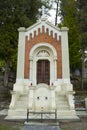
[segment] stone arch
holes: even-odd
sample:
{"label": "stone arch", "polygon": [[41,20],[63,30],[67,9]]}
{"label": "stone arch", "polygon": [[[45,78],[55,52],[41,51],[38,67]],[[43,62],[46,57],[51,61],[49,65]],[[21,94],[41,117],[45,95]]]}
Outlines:
{"label": "stone arch", "polygon": [[54,47],[51,45],[47,43],[39,43],[34,46],[32,48],[29,55],[30,65],[30,78],[31,80],[34,84],[35,86],[37,83],[37,79],[36,75],[37,71],[36,73],[37,64],[37,61],[40,60],[49,60],[50,64],[50,84],[56,80],[57,78],[57,68],[56,70],[57,66],[56,62],[57,58],[57,53]]}
{"label": "stone arch", "polygon": [[31,59],[33,55],[35,50],[38,48],[43,47],[47,47],[51,50],[52,50],[54,58],[58,59],[57,58],[57,53],[54,47],[48,43],[39,43],[35,45],[34,45],[31,50],[29,55],[29,59]]}

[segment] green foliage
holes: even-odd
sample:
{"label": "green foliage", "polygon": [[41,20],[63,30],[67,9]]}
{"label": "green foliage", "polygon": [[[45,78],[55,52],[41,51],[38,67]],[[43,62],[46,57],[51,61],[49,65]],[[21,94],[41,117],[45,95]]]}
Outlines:
{"label": "green foliage", "polygon": [[62,17],[61,21],[62,19],[62,24],[63,26],[67,26],[69,29],[69,50],[70,60],[70,64],[71,70],[73,70],[78,67],[80,67],[81,63],[81,55],[79,51],[80,49],[80,41],[79,28],[78,24],[77,11],[76,5],[74,0],[61,0],[61,13]]}
{"label": "green foliage", "polygon": [[[4,56],[5,62],[8,58],[13,61],[13,59],[12,59],[17,52],[18,36],[17,28],[21,27],[25,26],[23,27],[28,27],[34,23],[35,23],[37,19],[38,9],[39,8],[41,7],[42,3],[42,1],[40,0],[3,0],[5,1],[0,0],[0,58],[4,59],[3,58]],[[44,5],[46,5],[45,1],[43,1],[44,3]]]}
{"label": "green foliage", "polygon": [[[9,73],[9,71],[8,67],[10,67],[15,70],[16,70],[17,54],[18,38],[18,34],[17,29],[20,27],[28,27],[36,22],[38,13],[38,8],[40,8],[42,4],[42,0],[3,0],[5,1],[1,0],[0,1],[0,60],[4,60],[6,65],[5,66],[5,72],[6,78],[8,78],[7,73]],[[5,81],[6,81],[5,77],[4,80]],[[44,5],[46,4],[45,2]],[[48,4],[47,5],[48,7]],[[8,64],[9,63],[11,64]]]}
{"label": "green foliage", "polygon": [[82,46],[85,50],[87,47],[87,1],[85,0],[77,0],[76,5],[77,3],[77,7],[78,11],[77,9],[78,13],[78,17],[80,30],[81,40],[81,48]]}
{"label": "green foliage", "polygon": [[19,128],[15,128],[3,125],[0,125],[0,130],[19,130]]}

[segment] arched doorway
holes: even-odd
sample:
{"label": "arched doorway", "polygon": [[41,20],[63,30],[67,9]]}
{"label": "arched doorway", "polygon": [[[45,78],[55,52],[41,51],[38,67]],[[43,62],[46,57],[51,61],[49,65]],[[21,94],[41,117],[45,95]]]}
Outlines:
{"label": "arched doorway", "polygon": [[37,63],[37,84],[42,83],[50,84],[50,64],[49,60],[38,60]]}
{"label": "arched doorway", "polygon": [[[30,76],[31,82],[34,84],[32,85],[36,85],[40,83],[45,83],[49,85],[53,83],[57,78],[57,53],[54,47],[51,45],[47,43],[39,43],[41,44],[37,44],[31,49],[29,58],[30,64],[29,69],[30,67]],[[44,66],[45,66],[45,70],[44,68],[45,71],[43,71]],[[43,67],[41,67],[42,65]]]}

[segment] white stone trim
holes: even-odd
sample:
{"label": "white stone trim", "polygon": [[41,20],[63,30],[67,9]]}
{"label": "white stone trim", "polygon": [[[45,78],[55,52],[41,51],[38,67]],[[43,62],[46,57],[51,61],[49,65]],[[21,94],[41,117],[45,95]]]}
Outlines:
{"label": "white stone trim", "polygon": [[40,27],[40,33],[42,33],[42,26],[44,26],[45,34],[46,32],[47,27],[49,30],[49,37],[51,34],[51,30],[53,33],[53,37],[54,39],[56,33],[57,35],[57,40],[59,40],[59,36],[61,36],[61,30],[57,27],[54,26],[54,25],[47,21],[42,20],[42,21],[37,22],[37,23],[30,27],[26,29],[25,37],[26,36],[28,36],[28,41],[30,38],[30,34],[32,34],[32,38],[34,38],[34,31],[36,31],[36,35],[38,36],[38,30]]}
{"label": "white stone trim", "polygon": [[46,47],[50,48],[52,51],[55,59],[57,60],[57,53],[55,49],[52,45],[49,44],[51,43],[47,43],[43,42],[44,43],[39,43],[33,46],[30,51],[29,60],[31,56],[32,58],[33,56],[33,54],[36,49],[43,46]]}
{"label": "white stone trim", "polygon": [[62,78],[65,79],[69,79],[70,77],[69,63],[69,52],[68,47],[69,49],[68,44],[68,28],[66,27],[62,27],[61,29],[62,35],[61,39],[62,53]]}
{"label": "white stone trim", "polygon": [[24,65],[25,51],[25,29],[26,28],[22,27],[18,29],[19,33],[19,37],[18,46],[18,52],[17,65],[17,78],[21,79],[24,78]]}
{"label": "white stone trim", "polygon": [[[30,52],[29,59],[31,59],[32,56],[32,60],[30,60],[30,81],[31,79],[34,85],[38,84],[37,83],[36,79],[36,75],[37,71],[36,73],[37,68],[36,64],[38,60],[43,59],[51,61],[50,62],[50,69],[51,67],[50,72],[50,84],[56,80],[57,78],[57,69],[54,68],[57,68],[56,59],[57,61],[57,53],[54,47],[51,45],[47,43],[39,43],[34,46],[32,48]],[[38,57],[37,54],[41,51],[43,50],[46,50],[49,54],[49,56]]]}

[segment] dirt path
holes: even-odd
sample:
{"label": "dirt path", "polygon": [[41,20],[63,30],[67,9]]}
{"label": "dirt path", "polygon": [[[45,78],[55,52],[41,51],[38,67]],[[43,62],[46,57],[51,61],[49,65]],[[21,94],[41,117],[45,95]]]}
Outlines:
{"label": "dirt path", "polygon": [[[61,122],[60,123],[61,130],[87,130],[87,117],[83,117],[85,118],[82,118],[78,121],[66,121],[68,120]],[[24,123],[23,119],[22,121],[14,121],[10,120],[12,121],[6,120],[4,120],[5,116],[0,116],[0,125],[10,126],[20,128],[20,130],[21,130],[22,126],[23,128]]]}
{"label": "dirt path", "polygon": [[20,129],[21,130],[21,129],[24,125],[24,121],[23,120],[21,121],[17,121],[9,120],[5,120],[5,117],[7,116],[0,116],[0,125],[10,126],[16,128],[16,127]]}
{"label": "dirt path", "polygon": [[83,118],[79,118],[81,119],[78,121],[71,121],[69,122],[70,121],[60,122],[61,129],[62,128],[64,130],[87,130],[87,117]]}

